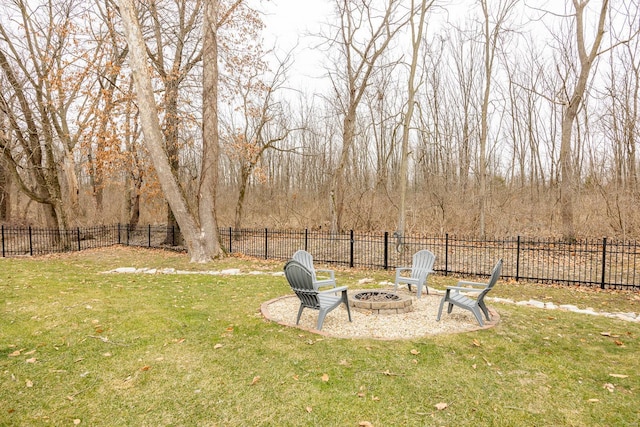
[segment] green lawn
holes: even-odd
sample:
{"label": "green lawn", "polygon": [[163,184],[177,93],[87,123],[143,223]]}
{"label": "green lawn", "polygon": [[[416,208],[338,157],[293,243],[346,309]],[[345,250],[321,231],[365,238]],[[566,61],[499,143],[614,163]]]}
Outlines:
{"label": "green lawn", "polygon": [[[361,425],[386,426],[636,426],[640,424],[640,324],[613,319],[506,304],[494,304],[502,323],[491,329],[471,333],[396,341],[350,340],[328,338],[264,320],[259,312],[260,303],[290,292],[284,278],[268,274],[231,276],[139,274],[101,274],[106,270],[126,266],[204,270],[239,268],[243,271],[280,271],[283,263],[231,257],[208,265],[190,264],[185,254],[117,247],[51,257],[0,260],[0,425],[173,426],[357,426]],[[640,311],[639,293],[589,291],[500,281],[493,295],[521,300],[536,299],[606,311]],[[356,287],[356,281],[365,277],[392,281],[393,271],[339,270],[336,275],[340,284]],[[441,288],[455,279],[436,276],[430,278],[430,284]]]}

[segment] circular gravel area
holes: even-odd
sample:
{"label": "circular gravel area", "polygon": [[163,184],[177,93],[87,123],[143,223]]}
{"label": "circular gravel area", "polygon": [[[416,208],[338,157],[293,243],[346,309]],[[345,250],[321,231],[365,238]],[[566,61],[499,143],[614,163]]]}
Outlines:
{"label": "circular gravel area", "polygon": [[[499,322],[499,315],[490,307],[492,322],[486,322],[482,329],[470,311],[454,307],[452,313],[448,315],[446,304],[440,322],[436,321],[438,309],[442,296],[430,291],[429,295],[423,294],[419,300],[412,294],[413,311],[399,314],[370,314],[351,309],[352,322],[349,322],[346,310],[343,305],[329,313],[326,317],[321,331],[316,330],[318,310],[304,309],[298,326],[295,325],[299,304],[298,298],[294,294],[280,297],[262,304],[261,311],[265,318],[283,325],[295,327],[328,336],[343,338],[367,338],[391,340],[398,339],[410,339],[433,335],[466,332],[493,327]],[[349,294],[359,292],[362,290],[348,290]],[[407,294],[407,290],[398,292]]]}

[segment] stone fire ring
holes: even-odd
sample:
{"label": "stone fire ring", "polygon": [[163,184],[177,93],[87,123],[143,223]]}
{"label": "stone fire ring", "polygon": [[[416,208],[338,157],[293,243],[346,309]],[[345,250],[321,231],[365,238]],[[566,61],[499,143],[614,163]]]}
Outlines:
{"label": "stone fire ring", "polygon": [[350,307],[358,311],[369,314],[389,315],[407,313],[413,311],[412,299],[410,295],[405,295],[392,292],[376,290],[363,290],[349,295],[348,298]]}

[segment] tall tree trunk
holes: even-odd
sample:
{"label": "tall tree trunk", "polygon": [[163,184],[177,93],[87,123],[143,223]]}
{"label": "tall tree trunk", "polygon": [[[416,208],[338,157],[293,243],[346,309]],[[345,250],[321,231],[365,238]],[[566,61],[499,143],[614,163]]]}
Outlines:
{"label": "tall tree trunk", "polygon": [[603,0],[601,7],[595,38],[591,49],[587,52],[584,36],[584,10],[589,0],[572,0],[576,18],[576,42],[580,66],[576,82],[573,89],[563,107],[563,115],[561,123],[561,129],[560,166],[561,172],[560,193],[561,215],[563,234],[563,238],[568,241],[573,241],[576,237],[574,219],[574,201],[577,184],[573,164],[574,160],[571,147],[573,126],[582,102],[592,65],[598,54],[604,33],[604,28],[609,0]]}
{"label": "tall tree trunk", "polygon": [[11,219],[11,182],[10,175],[6,169],[5,160],[2,158],[0,158],[0,222],[9,222]]}
{"label": "tall tree trunk", "polygon": [[[412,57],[407,88],[407,111],[404,117],[401,150],[400,179],[400,201],[396,237],[402,244],[405,232],[406,199],[408,175],[409,136],[414,108],[415,98],[417,87],[415,83],[415,78],[417,67],[417,63],[420,51],[420,46],[423,38],[424,26],[427,10],[434,1],[421,0],[419,11],[415,11],[414,1],[412,0],[411,5],[411,9],[412,17],[410,21],[412,44]],[[413,17],[416,14],[420,15],[417,30],[416,28]]]}
{"label": "tall tree trunk", "polygon": [[[179,158],[178,147],[179,125],[178,107],[179,85],[174,72],[172,75],[165,79],[165,126],[163,132],[165,140],[166,151],[172,171],[178,180]],[[171,244],[175,242],[178,246],[184,243],[175,239],[172,231],[172,227],[178,226],[175,216],[169,204],[167,204],[167,231],[164,242],[166,244]],[[182,236],[179,232],[177,235]]]}
{"label": "tall tree trunk", "polygon": [[164,147],[162,134],[148,68],[146,51],[136,11],[131,0],[119,0],[120,11],[130,52],[130,61],[135,84],[136,92],[140,114],[140,118],[146,145],[153,163],[165,197],[169,203],[179,225],[186,242],[189,253],[193,262],[209,262],[212,257],[210,238],[215,234],[215,242],[217,246],[217,229],[212,230],[200,227],[189,207],[178,183],[172,171]]}
{"label": "tall tree trunk", "polygon": [[219,235],[216,217],[216,195],[218,176],[219,146],[218,95],[219,70],[218,65],[218,41],[217,36],[218,14],[220,5],[218,0],[206,0],[204,8],[203,62],[203,152],[198,196],[199,200],[199,213],[201,228],[207,236],[204,242],[207,251],[210,256],[216,257],[222,254],[219,239]]}
{"label": "tall tree trunk", "polygon": [[356,109],[357,105],[355,101],[350,101],[350,107],[347,112],[343,121],[343,132],[342,139],[343,143],[339,160],[331,182],[330,195],[331,233],[338,233],[342,227],[342,216],[344,207],[345,189],[345,179],[346,171],[349,160],[349,154],[355,138],[356,118]]}

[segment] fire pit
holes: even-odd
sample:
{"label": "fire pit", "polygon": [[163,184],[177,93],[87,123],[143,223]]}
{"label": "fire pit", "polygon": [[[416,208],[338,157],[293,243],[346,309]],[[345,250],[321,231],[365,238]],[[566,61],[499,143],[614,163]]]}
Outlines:
{"label": "fire pit", "polygon": [[384,291],[359,291],[349,297],[349,305],[358,311],[375,314],[393,314],[406,313],[413,310],[411,297],[390,292]]}

